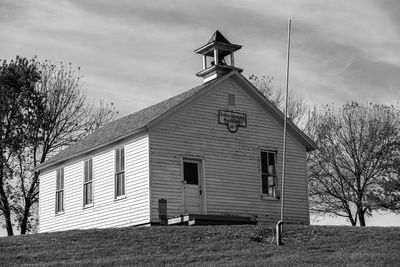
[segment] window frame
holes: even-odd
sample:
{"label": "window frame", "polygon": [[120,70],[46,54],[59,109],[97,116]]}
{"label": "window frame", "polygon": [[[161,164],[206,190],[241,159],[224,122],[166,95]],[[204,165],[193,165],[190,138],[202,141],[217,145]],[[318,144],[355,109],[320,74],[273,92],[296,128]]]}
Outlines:
{"label": "window frame", "polygon": [[[65,212],[64,201],[64,188],[65,184],[64,177],[64,169],[63,167],[61,168],[56,169],[56,181],[55,200],[55,215],[62,214]],[[60,198],[61,200],[61,206],[60,203]]]}
{"label": "window frame", "polygon": [[[278,181],[277,168],[277,150],[267,149],[262,149],[264,150],[260,150],[259,158],[260,162],[260,182],[261,196],[262,198],[273,199],[279,199]],[[269,158],[270,160],[270,154],[273,154],[274,160],[273,171],[271,172],[269,171],[268,164]],[[263,154],[266,153],[266,160],[267,162],[263,161]],[[270,185],[270,177],[272,177],[272,181],[273,181],[272,185]],[[262,165],[266,163],[267,163],[267,164],[266,168]],[[270,187],[271,189],[272,187],[271,192],[270,191]],[[266,184],[266,189],[265,187]]]}
{"label": "window frame", "polygon": [[[83,200],[82,198],[84,208],[91,207],[94,205],[93,183],[93,158],[89,158],[89,159],[84,160],[83,165]],[[90,186],[90,197],[89,199],[88,196],[88,192],[87,188],[89,188]],[[86,169],[86,165],[87,167],[89,169]],[[90,203],[88,200],[90,199]]]}
{"label": "window frame", "polygon": [[114,198],[115,200],[123,198],[127,197],[126,196],[126,174],[125,170],[126,166],[125,153],[125,148],[123,147],[119,147],[114,150]]}

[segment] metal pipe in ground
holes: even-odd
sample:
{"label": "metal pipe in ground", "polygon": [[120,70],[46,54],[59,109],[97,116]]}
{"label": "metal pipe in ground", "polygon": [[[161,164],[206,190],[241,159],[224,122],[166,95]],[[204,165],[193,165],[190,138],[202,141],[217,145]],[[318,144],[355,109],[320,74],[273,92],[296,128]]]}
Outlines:
{"label": "metal pipe in ground", "polygon": [[281,245],[283,244],[282,241],[283,226],[283,222],[281,219],[276,225],[276,239],[277,245]]}

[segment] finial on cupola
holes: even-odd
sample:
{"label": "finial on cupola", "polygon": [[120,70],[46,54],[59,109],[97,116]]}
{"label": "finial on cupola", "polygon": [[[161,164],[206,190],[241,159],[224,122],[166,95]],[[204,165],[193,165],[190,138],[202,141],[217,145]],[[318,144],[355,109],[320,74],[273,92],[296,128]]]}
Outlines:
{"label": "finial on cupola", "polygon": [[240,49],[243,46],[235,44],[232,44],[217,30],[210,39],[207,44],[195,50],[194,52],[203,55],[203,70],[197,73],[196,75],[203,78],[205,83],[211,80],[226,74],[233,70],[240,72],[242,72],[242,69],[235,67],[234,56],[234,52]]}

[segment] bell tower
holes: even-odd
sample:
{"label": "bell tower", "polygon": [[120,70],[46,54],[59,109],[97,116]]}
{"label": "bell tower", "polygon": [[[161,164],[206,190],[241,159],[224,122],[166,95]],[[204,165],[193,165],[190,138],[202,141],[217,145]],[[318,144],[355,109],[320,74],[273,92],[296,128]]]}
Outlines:
{"label": "bell tower", "polygon": [[203,78],[205,83],[209,81],[224,75],[228,73],[233,70],[240,72],[242,72],[242,69],[235,67],[234,54],[235,51],[239,50],[243,46],[235,44],[232,44],[217,30],[210,39],[207,44],[195,50],[194,52],[203,56],[203,70],[197,73],[196,75]]}

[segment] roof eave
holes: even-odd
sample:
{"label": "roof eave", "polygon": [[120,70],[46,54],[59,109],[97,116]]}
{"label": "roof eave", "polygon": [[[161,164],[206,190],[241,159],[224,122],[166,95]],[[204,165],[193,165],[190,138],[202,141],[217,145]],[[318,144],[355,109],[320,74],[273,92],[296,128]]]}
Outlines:
{"label": "roof eave", "polygon": [[143,127],[136,129],[133,131],[120,136],[116,137],[98,145],[78,152],[78,153],[72,155],[64,158],[62,158],[53,162],[47,163],[45,162],[32,169],[32,171],[40,171],[44,169],[49,168],[55,165],[71,160],[71,159],[79,157],[87,153],[89,153],[96,150],[106,146],[117,142],[126,138],[144,131],[144,130],[148,130],[146,126],[143,126]]}
{"label": "roof eave", "polygon": [[203,54],[208,52],[209,51],[213,50],[214,47],[218,49],[223,49],[232,52],[234,52],[238,50],[242,47],[241,45],[233,44],[229,44],[218,42],[211,42],[213,43],[209,43],[193,51],[198,54]]}
{"label": "roof eave", "polygon": [[[290,128],[300,137],[302,142],[305,146],[306,150],[306,152],[309,152],[318,149],[318,148],[314,141],[309,137],[291,121],[287,119],[287,122]],[[259,95],[262,100],[280,117],[280,119],[284,120],[284,113],[282,112],[270,101],[252,84],[242,75],[238,73],[237,77],[243,82],[249,86],[255,93]]]}

